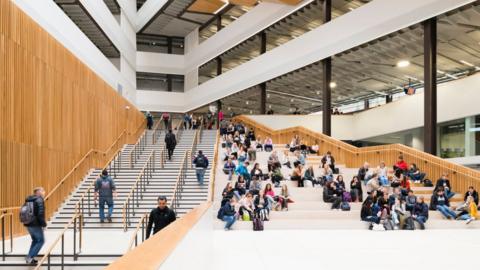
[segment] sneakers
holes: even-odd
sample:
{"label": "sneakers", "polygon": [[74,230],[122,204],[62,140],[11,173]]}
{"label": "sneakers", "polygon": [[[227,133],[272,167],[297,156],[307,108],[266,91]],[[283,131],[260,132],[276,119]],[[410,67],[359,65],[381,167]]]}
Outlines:
{"label": "sneakers", "polygon": [[101,218],[100,223],[104,223],[104,220],[102,219]]}
{"label": "sneakers", "polygon": [[420,228],[421,230],[425,230],[425,225],[423,223],[419,223]]}
{"label": "sneakers", "polygon": [[471,223],[474,219],[475,218],[469,218],[466,222],[467,225]]}
{"label": "sneakers", "polygon": [[109,217],[107,217],[108,222],[111,223],[112,223],[112,219],[109,215]]}
{"label": "sneakers", "polygon": [[33,258],[26,257],[26,263],[32,265],[37,265],[38,263],[38,261]]}

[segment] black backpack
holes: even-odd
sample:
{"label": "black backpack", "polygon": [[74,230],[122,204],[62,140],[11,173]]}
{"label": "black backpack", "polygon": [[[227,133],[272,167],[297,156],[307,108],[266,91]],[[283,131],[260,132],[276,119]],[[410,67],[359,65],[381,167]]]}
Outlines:
{"label": "black backpack", "polygon": [[206,166],[206,157],[203,155],[198,155],[196,159],[196,163],[195,163],[197,167],[200,167],[205,168]]}
{"label": "black backpack", "polygon": [[28,225],[35,221],[34,207],[35,203],[34,201],[26,201],[20,210],[20,220],[22,224],[27,225]]}
{"label": "black backpack", "polygon": [[218,219],[223,220],[224,215],[223,206],[218,210],[217,217]]}
{"label": "black backpack", "polygon": [[412,217],[408,217],[405,221],[404,228],[404,230],[415,230],[415,228],[414,221]]}
{"label": "black backpack", "polygon": [[434,186],[432,181],[428,179],[425,179],[424,182],[424,187],[433,187]]}

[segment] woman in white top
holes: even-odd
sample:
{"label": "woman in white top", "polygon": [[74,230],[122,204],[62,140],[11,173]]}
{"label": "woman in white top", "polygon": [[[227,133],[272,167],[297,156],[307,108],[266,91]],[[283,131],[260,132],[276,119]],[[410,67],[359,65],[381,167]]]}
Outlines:
{"label": "woman in white top", "polygon": [[265,141],[264,142],[264,150],[267,152],[269,152],[273,150],[273,142],[271,138],[270,137],[266,137]]}
{"label": "woman in white top", "polygon": [[235,143],[233,143],[231,149],[231,155],[234,156],[235,159],[238,159],[238,155],[239,149],[238,145]]}
{"label": "woman in white top", "polygon": [[253,194],[249,192],[243,197],[239,200],[238,204],[237,204],[239,208],[238,211],[241,217],[242,216],[243,217],[247,212],[250,217],[250,220],[252,220],[255,207],[253,201]]}
{"label": "woman in white top", "polygon": [[377,175],[378,176],[380,185],[384,186],[388,186],[389,185],[388,178],[388,169],[385,164],[385,162],[381,161],[376,171]]}

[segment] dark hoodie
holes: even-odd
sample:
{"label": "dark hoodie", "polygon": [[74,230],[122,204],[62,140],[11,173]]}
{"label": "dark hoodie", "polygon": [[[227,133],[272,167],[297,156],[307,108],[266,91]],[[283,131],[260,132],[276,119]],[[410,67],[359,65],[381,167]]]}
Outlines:
{"label": "dark hoodie", "polygon": [[42,197],[34,195],[30,195],[32,196],[27,197],[25,201],[28,202],[33,202],[34,204],[34,212],[35,220],[25,226],[32,227],[46,227],[45,214],[45,209],[44,200]]}
{"label": "dark hoodie", "polygon": [[111,200],[113,197],[113,193],[116,189],[115,184],[111,177],[109,176],[102,175],[96,180],[95,187],[95,192],[98,192],[100,198],[109,199]]}

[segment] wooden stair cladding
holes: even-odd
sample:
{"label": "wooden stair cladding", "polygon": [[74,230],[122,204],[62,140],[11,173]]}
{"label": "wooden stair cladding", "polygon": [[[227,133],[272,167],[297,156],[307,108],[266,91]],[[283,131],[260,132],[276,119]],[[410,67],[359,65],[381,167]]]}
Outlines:
{"label": "wooden stair cladding", "polygon": [[374,168],[381,161],[383,161],[391,166],[395,163],[399,155],[403,155],[405,161],[409,164],[416,163],[421,170],[427,174],[427,178],[434,182],[445,172],[449,174],[450,183],[455,192],[465,192],[469,186],[474,186],[476,190],[480,190],[480,172],[445,160],[435,156],[401,144],[394,144],[359,148],[325,135],[300,126],[278,130],[274,130],[266,126],[255,121],[247,116],[242,115],[233,118],[233,121],[241,122],[255,130],[255,134],[264,138],[270,136],[275,144],[287,144],[295,134],[298,134],[306,144],[311,145],[316,141],[319,145],[320,153],[331,151],[337,162],[351,168],[359,167],[367,160]]}
{"label": "wooden stair cladding", "polygon": [[[59,206],[71,190],[93,166],[99,167],[126,142],[135,141],[144,124],[144,116],[128,101],[120,95],[79,59],[20,9],[10,0],[0,0],[0,191],[0,208],[15,215],[14,234],[24,233],[24,228],[18,221],[18,208],[32,191],[35,186],[44,186],[49,196],[47,206],[49,215]],[[121,143],[110,148],[122,134]],[[66,175],[71,179],[60,184]]]}

